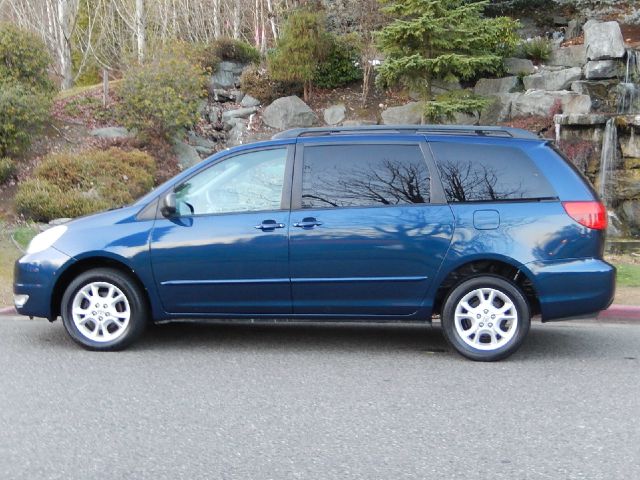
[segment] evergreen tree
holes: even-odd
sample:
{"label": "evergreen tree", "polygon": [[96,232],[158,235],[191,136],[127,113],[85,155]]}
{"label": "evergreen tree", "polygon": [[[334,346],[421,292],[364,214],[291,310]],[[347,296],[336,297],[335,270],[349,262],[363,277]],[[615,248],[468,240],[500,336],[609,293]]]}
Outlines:
{"label": "evergreen tree", "polygon": [[304,100],[308,102],[313,80],[318,65],[328,51],[330,38],[326,30],[324,16],[319,13],[302,9],[293,12],[288,18],[284,26],[283,32],[274,51],[269,59],[269,73],[274,80],[301,82],[304,87]]}
{"label": "evergreen tree", "polygon": [[435,81],[446,82],[471,79],[482,73],[497,73],[501,70],[503,57],[515,47],[518,39],[515,31],[518,24],[507,17],[487,18],[482,15],[488,1],[451,0],[380,0],[386,5],[383,10],[392,17],[393,21],[379,32],[378,40],[385,59],[379,70],[379,80],[385,86],[401,83],[419,92],[424,102],[424,115],[431,120],[437,120],[443,117],[450,117],[457,112],[471,113],[480,111],[486,104],[486,100],[465,91],[457,92],[438,97],[434,97],[433,86]]}

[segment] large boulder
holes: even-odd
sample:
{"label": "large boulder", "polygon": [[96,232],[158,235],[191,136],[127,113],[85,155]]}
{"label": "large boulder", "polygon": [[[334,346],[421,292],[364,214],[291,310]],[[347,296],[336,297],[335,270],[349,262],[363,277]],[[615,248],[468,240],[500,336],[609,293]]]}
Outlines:
{"label": "large boulder", "polygon": [[344,104],[337,104],[329,107],[324,110],[323,114],[324,120],[327,125],[337,125],[345,119],[346,113],[346,109]]}
{"label": "large boulder", "polygon": [[194,165],[200,162],[201,160],[197,150],[192,146],[185,142],[177,139],[173,141],[173,150],[178,160],[179,165],[183,170],[189,168]]}
{"label": "large boulder", "polygon": [[199,147],[208,149],[212,150],[216,148],[216,142],[206,138],[200,136],[191,131],[188,134],[188,143],[195,147]]}
{"label": "large boulder", "polygon": [[629,227],[630,227],[632,233],[636,234],[640,233],[640,200],[628,200],[621,203],[621,209]]}
{"label": "large boulder", "polygon": [[222,114],[222,121],[227,122],[233,118],[247,118],[251,115],[257,112],[257,107],[247,107],[243,108],[225,111]]}
{"label": "large boulder", "polygon": [[237,62],[227,61],[221,61],[217,67],[215,73],[211,76],[210,85],[211,89],[230,89],[239,86],[239,82],[242,72],[246,65]]}
{"label": "large boulder", "polygon": [[640,200],[640,169],[631,169],[633,170],[616,171],[615,180],[615,194],[619,199],[630,200]]}
{"label": "large boulder", "polygon": [[587,62],[586,53],[586,47],[583,45],[576,45],[575,46],[571,46],[553,50],[548,62],[549,65],[571,67],[582,67]]}
{"label": "large boulder", "polygon": [[582,69],[578,67],[573,67],[573,68],[554,70],[546,70],[523,78],[525,89],[530,90],[541,90],[556,91],[565,90],[569,88],[572,82],[579,80],[582,76]]}
{"label": "large boulder", "polygon": [[276,100],[264,109],[262,118],[264,123],[270,127],[281,130],[298,127],[310,127],[319,120],[313,110],[297,96],[281,97]]}
{"label": "large boulder", "polygon": [[519,95],[513,99],[511,107],[511,116],[516,117],[533,115],[540,116],[545,116],[549,115],[556,100],[560,100],[563,114],[584,114],[589,113],[591,106],[591,100],[589,96],[583,95],[568,91],[551,91],[531,90]]}
{"label": "large boulder", "polygon": [[228,133],[227,144],[230,147],[240,145],[244,143],[245,138],[248,128],[248,122],[243,119],[234,119],[236,120],[234,124]]}
{"label": "large boulder", "polygon": [[261,104],[260,100],[257,99],[247,94],[248,95],[244,95],[240,103],[241,107],[247,108],[248,107],[256,107],[260,105]]}
{"label": "large boulder", "polygon": [[384,125],[414,125],[421,124],[423,115],[422,104],[421,102],[411,102],[406,105],[388,108],[381,113],[382,119]]}
{"label": "large boulder", "polygon": [[[624,157],[633,157],[637,160],[640,156],[640,133],[636,133],[636,130],[633,128],[629,128],[630,132],[627,136],[626,134],[620,136],[620,145],[622,153]],[[640,168],[639,164],[636,168]]]}
{"label": "large boulder", "polygon": [[519,88],[519,80],[517,76],[509,76],[509,77],[490,79],[485,78],[478,80],[474,88],[474,93],[478,95],[489,95],[503,93],[509,93],[517,91]]}
{"label": "large boulder", "polygon": [[531,60],[518,58],[507,58],[504,60],[504,64],[506,72],[511,75],[520,75],[524,74],[526,75],[535,73],[536,69]]}
{"label": "large boulder", "polygon": [[582,23],[577,19],[573,19],[569,21],[565,30],[565,39],[570,40],[579,36],[581,32],[582,27]]}
{"label": "large boulder", "polygon": [[583,28],[585,36],[584,39],[584,44],[586,48],[586,55],[589,60],[597,60],[621,58],[625,55],[625,49],[623,36],[619,25],[616,21],[603,22],[591,21],[586,22]]}
{"label": "large boulder", "polygon": [[589,61],[584,67],[584,75],[587,80],[592,80],[614,78],[618,76],[622,67],[622,63],[617,60],[599,60],[597,61]]}
{"label": "large boulder", "polygon": [[518,99],[523,94],[519,93],[502,93],[489,96],[490,102],[482,111],[480,117],[480,124],[485,125],[491,125],[511,120],[511,113],[512,103]]}
{"label": "large boulder", "polygon": [[571,90],[579,94],[590,95],[592,102],[592,107],[594,110],[607,111],[615,111],[617,108],[617,97],[616,89],[618,84],[617,81],[609,80],[601,80],[597,81],[589,80],[581,80],[572,83]]}

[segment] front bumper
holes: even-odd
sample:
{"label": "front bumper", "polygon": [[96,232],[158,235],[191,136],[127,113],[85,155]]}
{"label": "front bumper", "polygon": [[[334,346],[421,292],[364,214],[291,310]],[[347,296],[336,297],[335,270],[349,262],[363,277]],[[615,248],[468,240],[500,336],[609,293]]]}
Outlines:
{"label": "front bumper", "polygon": [[22,296],[29,296],[22,306],[18,301],[15,306],[19,314],[35,317],[41,317],[53,320],[52,305],[52,297],[54,288],[64,265],[71,261],[71,257],[52,247],[38,253],[24,256],[17,260],[14,266],[14,295],[18,300]]}
{"label": "front bumper", "polygon": [[542,315],[542,321],[594,316],[599,312],[609,307],[613,300],[615,293],[616,269],[605,261],[593,258],[562,261],[546,262],[533,262],[526,265],[533,275]]}

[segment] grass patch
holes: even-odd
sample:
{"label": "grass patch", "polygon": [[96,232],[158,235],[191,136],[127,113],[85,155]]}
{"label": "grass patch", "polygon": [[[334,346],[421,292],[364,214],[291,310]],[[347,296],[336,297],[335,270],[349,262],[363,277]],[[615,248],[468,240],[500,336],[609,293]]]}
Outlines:
{"label": "grass patch", "polygon": [[617,269],[617,285],[625,287],[640,287],[640,265],[628,264],[620,263],[615,265]]}
{"label": "grass patch", "polygon": [[37,228],[33,225],[26,225],[24,226],[20,226],[15,228],[12,233],[13,238],[18,245],[25,251],[28,245],[31,240],[38,232]]}
{"label": "grass patch", "polygon": [[[55,99],[62,100],[73,97],[78,95],[96,91],[100,90],[101,91],[103,87],[103,83],[98,83],[100,84],[93,85],[74,87],[70,89],[59,91]],[[109,90],[112,91],[112,88],[116,86],[121,83],[121,80],[113,80],[109,82]]]}
{"label": "grass patch", "polygon": [[13,282],[13,263],[21,256],[21,252],[15,247],[10,238],[11,231],[6,224],[0,222],[0,307],[10,306],[13,302],[12,286]]}

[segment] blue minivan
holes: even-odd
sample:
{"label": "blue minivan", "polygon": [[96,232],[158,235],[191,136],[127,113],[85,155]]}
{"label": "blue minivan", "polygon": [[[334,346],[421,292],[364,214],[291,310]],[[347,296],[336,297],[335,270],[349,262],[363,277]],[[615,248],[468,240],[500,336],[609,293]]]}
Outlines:
{"label": "blue minivan", "polygon": [[362,322],[428,322],[439,315],[445,338],[456,351],[473,360],[499,360],[515,352],[527,334],[532,316],[541,315],[542,322],[591,315],[610,306],[615,291],[615,269],[602,259],[607,220],[606,211],[588,182],[549,142],[523,130],[496,127],[382,126],[374,127],[297,129],[280,133],[269,141],[240,146],[217,154],[182,173],[129,206],[85,217],[51,228],[33,239],[26,254],[15,264],[15,305],[20,314],[54,320],[60,316],[71,339],[90,350],[119,350],[138,339],[148,323],[190,319],[251,319]]}

